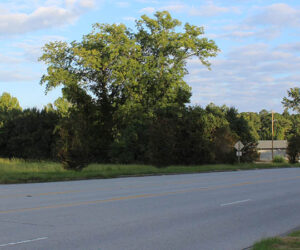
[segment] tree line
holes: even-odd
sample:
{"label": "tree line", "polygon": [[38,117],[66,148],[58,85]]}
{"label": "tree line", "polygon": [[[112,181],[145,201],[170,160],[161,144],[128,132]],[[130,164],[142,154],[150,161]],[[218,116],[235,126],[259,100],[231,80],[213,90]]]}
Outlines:
{"label": "tree line", "polygon": [[[172,18],[167,11],[155,13],[154,19],[144,15],[138,20],[134,31],[121,24],[94,24],[92,32],[84,36],[82,40],[69,43],[57,41],[46,44],[43,49],[43,53],[40,60],[47,64],[47,72],[41,77],[41,83],[49,91],[58,86],[62,87],[62,97],[42,109],[21,109],[16,99],[5,92],[1,97],[0,106],[0,155],[6,157],[20,157],[30,159],[49,159],[60,160],[66,169],[81,169],[91,162],[120,163],[140,163],[161,166],[176,164],[233,163],[236,159],[233,145],[239,139],[246,145],[242,160],[251,161],[257,158],[256,145],[258,139],[270,139],[270,113],[264,110],[259,113],[240,113],[234,108],[224,106],[220,107],[211,104],[204,108],[197,106],[190,106],[191,89],[183,78],[189,73],[186,66],[188,58],[197,58],[205,67],[210,68],[209,58],[216,56],[219,50],[215,42],[204,37],[204,29],[187,23],[183,27],[180,21]],[[276,139],[284,139],[288,137],[293,128],[298,129],[299,116],[290,114],[286,111],[282,114],[276,114]],[[290,99],[285,99],[287,107]]]}
{"label": "tree line", "polygon": [[[63,161],[67,168],[79,169],[91,162],[114,163],[134,163],[153,164],[157,166],[164,166],[176,164],[189,165],[211,163],[234,163],[236,159],[233,145],[240,139],[246,147],[241,161],[254,161],[257,157],[256,146],[257,140],[271,140],[271,113],[264,110],[258,113],[250,112],[239,113],[235,108],[210,104],[204,108],[196,106],[169,107],[156,109],[151,117],[139,112],[132,113],[123,124],[119,123],[118,131],[114,131],[112,126],[107,134],[104,130],[101,124],[95,122],[93,115],[94,111],[86,112],[74,115],[71,105],[65,100],[60,98],[53,104],[49,104],[40,110],[35,108],[22,110],[17,99],[6,92],[0,96],[0,115],[1,119],[0,132],[0,157]],[[275,138],[280,140],[287,139],[294,135],[300,135],[300,114],[290,114],[285,110],[282,114],[275,113]]]}

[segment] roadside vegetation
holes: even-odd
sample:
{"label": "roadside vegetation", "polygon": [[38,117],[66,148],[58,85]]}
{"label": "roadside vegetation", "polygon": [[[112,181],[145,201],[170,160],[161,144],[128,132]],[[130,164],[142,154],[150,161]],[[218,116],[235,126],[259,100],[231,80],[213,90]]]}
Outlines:
{"label": "roadside vegetation", "polygon": [[292,233],[287,236],[283,237],[277,237],[265,239],[257,243],[253,246],[252,250],[280,250],[287,249],[291,250],[295,249],[300,249],[300,231],[297,231]]}
{"label": "roadside vegetation", "polygon": [[287,163],[286,159],[282,156],[276,155],[275,157],[274,155],[273,163]]}
{"label": "roadside vegetation", "polygon": [[232,171],[258,169],[281,168],[300,167],[300,164],[287,164],[277,163],[261,164],[247,163],[234,165],[230,164],[203,165],[195,166],[170,166],[161,168],[149,165],[119,164],[91,164],[80,171],[70,170],[64,169],[60,163],[41,161],[27,161],[19,159],[0,159],[0,184],[25,183],[58,181],[79,180],[87,179],[108,178],[112,178],[128,176],[143,176],[150,175],[171,174],[194,173],[212,172],[221,171]]}

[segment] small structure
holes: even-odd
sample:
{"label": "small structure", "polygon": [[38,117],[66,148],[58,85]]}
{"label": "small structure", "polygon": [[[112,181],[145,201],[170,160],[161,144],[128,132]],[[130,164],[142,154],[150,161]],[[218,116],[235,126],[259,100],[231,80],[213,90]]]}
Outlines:
{"label": "small structure", "polygon": [[[259,157],[259,161],[265,162],[272,161],[272,140],[260,140],[258,141],[257,150],[260,156]],[[287,157],[286,151],[288,144],[287,140],[274,140],[273,145],[274,158],[276,156],[281,156],[285,158],[285,159],[289,159]]]}

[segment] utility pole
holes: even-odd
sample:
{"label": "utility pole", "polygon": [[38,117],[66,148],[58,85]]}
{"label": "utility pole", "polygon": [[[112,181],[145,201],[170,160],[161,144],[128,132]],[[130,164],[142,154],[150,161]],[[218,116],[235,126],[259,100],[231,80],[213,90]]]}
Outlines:
{"label": "utility pole", "polygon": [[274,113],[272,109],[272,162],[274,159]]}

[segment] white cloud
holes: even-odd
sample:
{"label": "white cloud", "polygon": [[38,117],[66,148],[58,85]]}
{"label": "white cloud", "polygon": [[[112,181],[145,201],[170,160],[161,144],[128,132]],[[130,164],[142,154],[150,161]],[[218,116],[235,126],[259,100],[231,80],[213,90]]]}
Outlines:
{"label": "white cloud", "polygon": [[22,69],[6,70],[2,70],[0,67],[0,82],[6,83],[9,82],[21,82],[34,81],[38,81],[40,78],[40,74],[35,73],[28,71],[25,70],[27,69]]}
{"label": "white cloud", "polygon": [[74,6],[74,5],[76,2],[76,0],[66,0],[66,6],[70,7]]}
{"label": "white cloud", "polygon": [[140,12],[147,13],[151,14],[157,10],[166,10],[171,12],[186,13],[193,16],[213,16],[218,15],[224,13],[233,12],[238,13],[239,9],[236,7],[224,7],[216,5],[211,1],[208,1],[208,2],[202,5],[198,6],[194,6],[181,3],[173,3],[160,6],[162,7],[157,8],[151,7],[147,7],[140,10]]}
{"label": "white cloud", "polygon": [[[282,110],[281,100],[286,94],[286,90],[291,87],[300,86],[300,55],[296,55],[290,50],[281,50],[277,47],[273,47],[264,43],[257,43],[235,48],[226,54],[224,58],[216,58],[212,60],[212,71],[208,71],[199,61],[195,59],[189,60],[188,66],[190,74],[186,78],[187,83],[191,85],[193,90],[192,102],[204,105],[213,102],[219,105],[225,104],[238,107],[243,111],[258,111],[264,108],[269,109],[273,108],[278,111]],[[290,47],[287,45],[282,48]]]}
{"label": "white cloud", "polygon": [[256,11],[253,13],[238,24],[230,25],[223,27],[224,33],[219,35],[219,37],[238,39],[250,38],[251,37],[264,40],[271,40],[280,36],[283,33],[281,32],[296,28],[299,32],[300,26],[300,8],[290,6],[290,5],[282,3],[275,4],[269,5],[268,6],[252,8]]}
{"label": "white cloud", "polygon": [[183,12],[184,10],[188,8],[188,6],[183,4],[171,4],[173,5],[168,5],[158,8],[161,10],[166,10],[172,12],[172,11],[175,12]]}
{"label": "white cloud", "polygon": [[29,12],[17,12],[13,9],[7,10],[4,14],[0,15],[0,36],[16,34],[21,34],[42,29],[65,26],[74,22],[78,19],[80,15],[90,8],[94,6],[94,0],[82,0],[78,1],[70,0],[66,0],[66,2],[56,1],[54,2],[58,5],[54,5],[53,1],[49,2],[45,2],[44,6],[40,6],[33,10]]}
{"label": "white cloud", "polygon": [[277,47],[278,50],[287,51],[293,53],[299,53],[300,51],[300,42],[296,42],[292,43],[282,44]]}
{"label": "white cloud", "polygon": [[128,21],[135,21],[136,19],[137,18],[133,17],[127,16],[129,17],[124,17],[123,20]]}
{"label": "white cloud", "polygon": [[224,13],[229,12],[236,9],[227,7],[223,7],[219,6],[216,5],[211,2],[208,3],[208,4],[200,6],[201,7],[190,7],[189,10],[190,15],[197,16],[213,16]]}
{"label": "white cloud", "polygon": [[42,55],[41,47],[46,43],[51,42],[49,41],[65,40],[65,38],[60,36],[46,36],[42,37],[31,37],[31,39],[27,39],[22,41],[10,44],[11,51],[4,48],[0,50],[0,82],[26,82],[33,81],[38,82],[41,76],[41,72],[38,71],[44,66],[38,62],[38,58]]}
{"label": "white cloud", "polygon": [[94,7],[95,3],[94,0],[80,0],[79,4],[84,8],[90,8]]}
{"label": "white cloud", "polygon": [[116,5],[120,8],[126,8],[130,6],[130,3],[128,2],[116,2]]}
{"label": "white cloud", "polygon": [[10,65],[10,64],[14,65],[24,62],[24,59],[20,58],[20,56],[19,55],[15,55],[0,53],[0,64],[6,65]]}
{"label": "white cloud", "polygon": [[140,13],[144,13],[151,14],[155,12],[157,10],[153,7],[147,7],[145,8],[144,8],[139,11]]}
{"label": "white cloud", "polygon": [[154,0],[136,0],[136,2],[143,3],[147,3],[147,4],[151,3],[152,4],[156,4],[160,3],[160,1]]}
{"label": "white cloud", "polygon": [[0,35],[27,33],[27,32],[42,29],[51,27],[56,25],[60,26],[66,23],[71,23],[78,17],[71,12],[65,9],[56,7],[41,7],[30,14],[17,13],[17,14],[12,13],[0,16]]}
{"label": "white cloud", "polygon": [[293,26],[300,27],[300,10],[292,7],[287,4],[281,3],[276,3],[278,4],[274,4],[264,7],[260,13],[255,15],[247,20],[248,23],[255,25],[269,25],[283,28],[289,26]]}

